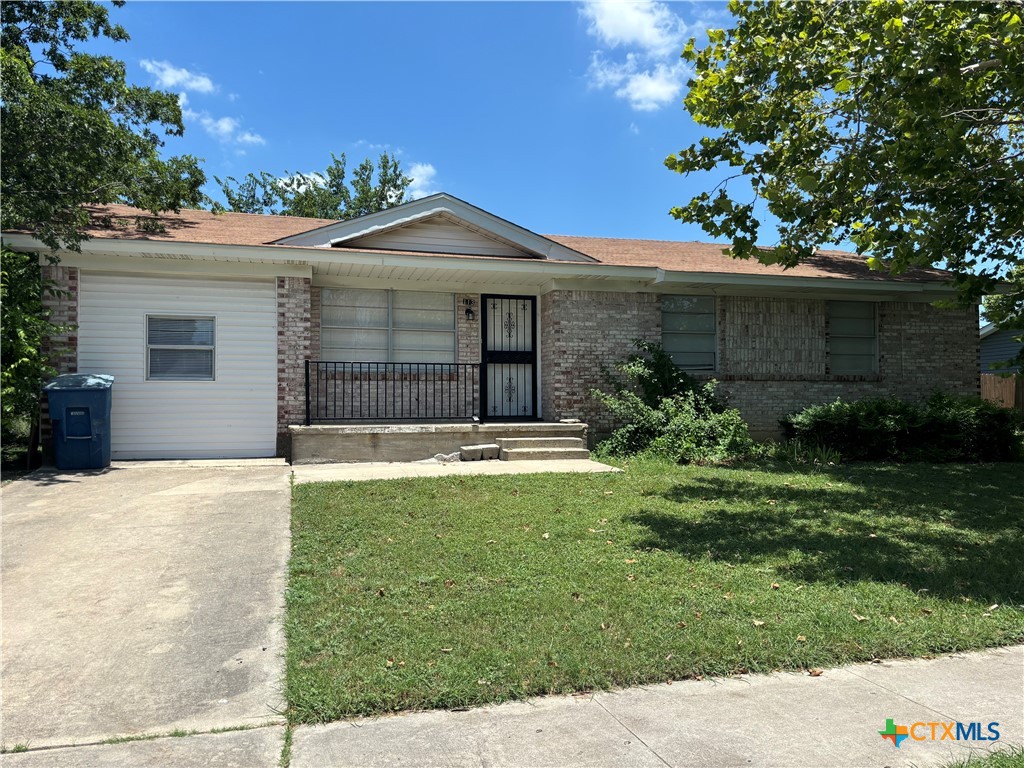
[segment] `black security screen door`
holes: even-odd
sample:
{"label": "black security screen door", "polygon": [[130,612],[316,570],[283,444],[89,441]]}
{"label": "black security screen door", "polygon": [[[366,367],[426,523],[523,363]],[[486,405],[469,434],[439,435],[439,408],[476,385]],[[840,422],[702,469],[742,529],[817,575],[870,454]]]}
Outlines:
{"label": "black security screen door", "polygon": [[483,306],[482,337],[482,358],[484,370],[481,380],[481,396],[483,418],[489,420],[520,420],[537,418],[536,353],[536,298],[531,296],[513,296],[483,295],[480,300]]}

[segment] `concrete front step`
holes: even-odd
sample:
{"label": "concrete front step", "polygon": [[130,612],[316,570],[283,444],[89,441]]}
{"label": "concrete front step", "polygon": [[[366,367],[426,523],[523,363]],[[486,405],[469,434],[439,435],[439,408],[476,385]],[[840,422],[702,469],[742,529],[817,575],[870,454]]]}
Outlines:
{"label": "concrete front step", "polygon": [[496,444],[481,444],[477,445],[461,446],[460,450],[462,461],[473,461],[499,459],[500,447]]}
{"label": "concrete front step", "polygon": [[573,448],[580,449],[586,447],[584,441],[577,437],[527,437],[525,438],[498,438],[494,441],[502,448],[511,450],[525,448],[539,449],[560,448]]}
{"label": "concrete front step", "polygon": [[530,460],[550,460],[589,459],[589,451],[584,448],[564,448],[560,447],[548,448],[506,448],[502,447],[499,458],[503,461]]}

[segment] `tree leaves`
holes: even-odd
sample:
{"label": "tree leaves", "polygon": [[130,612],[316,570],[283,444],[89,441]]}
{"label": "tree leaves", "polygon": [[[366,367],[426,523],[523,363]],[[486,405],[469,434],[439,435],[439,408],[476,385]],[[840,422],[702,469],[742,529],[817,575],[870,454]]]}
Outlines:
{"label": "tree leaves", "polygon": [[174,94],[127,84],[124,64],[114,58],[83,53],[75,46],[98,36],[121,42],[129,38],[123,27],[110,23],[107,6],[83,1],[72,3],[20,2],[2,3],[2,61],[0,65],[0,95],[3,129],[0,138],[2,189],[0,216],[3,230],[28,229],[51,248],[78,248],[90,219],[82,204],[122,202],[154,212],[198,205],[206,198],[200,190],[206,179],[195,156],[160,157],[165,136],[180,136],[184,129],[179,102]]}
{"label": "tree leaves", "polygon": [[[702,193],[670,211],[679,220],[698,223],[709,235],[732,240],[732,255],[790,267],[811,256],[819,246],[852,240],[858,252],[873,258],[872,267],[900,273],[914,267],[942,264],[952,270],[963,300],[975,301],[1024,256],[1024,37],[1019,0],[999,4],[931,2],[833,4],[821,1],[732,3],[732,28],[712,32],[705,48],[688,45],[683,54],[696,71],[685,104],[694,120],[716,132],[666,159],[668,169],[684,174],[720,169],[736,169],[713,193]],[[777,248],[769,252],[755,247],[761,231],[753,211],[764,205],[779,221]]]}
{"label": "tree leaves", "polygon": [[282,178],[266,171],[248,174],[240,181],[233,177],[215,178],[225,197],[228,205],[214,204],[214,209],[246,213],[260,213],[328,219],[345,220],[380,211],[406,201],[406,192],[413,179],[404,175],[395,156],[385,152],[380,155],[377,166],[368,157],[356,168],[351,181],[347,181],[346,155],[336,156],[332,153],[331,162],[324,170],[310,173],[286,172]]}

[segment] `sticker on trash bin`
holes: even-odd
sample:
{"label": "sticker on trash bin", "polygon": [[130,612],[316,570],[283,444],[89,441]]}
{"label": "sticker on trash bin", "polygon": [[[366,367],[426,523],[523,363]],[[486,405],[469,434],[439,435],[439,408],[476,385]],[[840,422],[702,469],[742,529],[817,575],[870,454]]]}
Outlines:
{"label": "sticker on trash bin", "polygon": [[69,416],[82,416],[86,415],[87,412],[84,410],[73,410],[69,411]]}

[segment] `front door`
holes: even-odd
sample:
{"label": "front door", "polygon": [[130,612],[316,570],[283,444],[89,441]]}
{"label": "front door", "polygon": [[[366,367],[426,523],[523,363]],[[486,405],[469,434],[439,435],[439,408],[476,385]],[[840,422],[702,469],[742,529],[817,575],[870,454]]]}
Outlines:
{"label": "front door", "polygon": [[481,302],[483,306],[482,323],[482,360],[484,369],[481,381],[481,400],[484,405],[483,419],[491,421],[537,419],[536,296],[520,296],[482,295]]}

